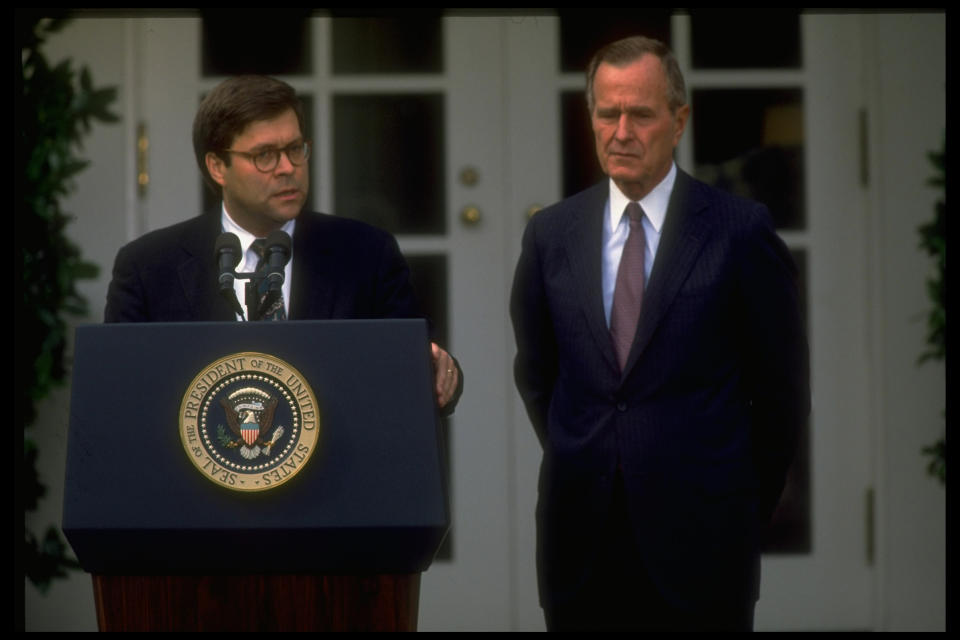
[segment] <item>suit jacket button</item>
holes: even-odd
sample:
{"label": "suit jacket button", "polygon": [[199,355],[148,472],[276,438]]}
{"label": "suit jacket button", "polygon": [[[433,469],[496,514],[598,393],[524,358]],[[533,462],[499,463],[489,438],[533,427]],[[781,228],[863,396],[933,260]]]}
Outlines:
{"label": "suit jacket button", "polygon": [[617,407],[618,411],[623,412],[627,411],[627,406],[626,402],[618,402]]}

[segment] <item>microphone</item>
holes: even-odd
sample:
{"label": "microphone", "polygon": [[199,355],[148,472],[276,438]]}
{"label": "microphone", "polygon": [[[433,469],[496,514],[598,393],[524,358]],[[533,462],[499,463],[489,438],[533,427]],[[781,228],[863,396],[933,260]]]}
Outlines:
{"label": "microphone", "polygon": [[291,256],[291,236],[282,230],[275,230],[268,235],[265,241],[265,251],[267,256],[268,270],[266,278],[268,282],[269,291],[280,291],[285,278],[284,268]]}
{"label": "microphone", "polygon": [[233,289],[233,285],[235,277],[234,270],[241,260],[242,252],[239,239],[234,233],[222,233],[217,239],[215,243],[215,255],[219,268],[220,274],[218,279],[221,292],[227,289]]}
{"label": "microphone", "polygon": [[219,269],[219,293],[225,297],[237,313],[243,318],[243,311],[237,299],[234,287],[235,269],[242,257],[242,251],[239,239],[235,234],[227,232],[217,237],[215,244],[215,256]]}

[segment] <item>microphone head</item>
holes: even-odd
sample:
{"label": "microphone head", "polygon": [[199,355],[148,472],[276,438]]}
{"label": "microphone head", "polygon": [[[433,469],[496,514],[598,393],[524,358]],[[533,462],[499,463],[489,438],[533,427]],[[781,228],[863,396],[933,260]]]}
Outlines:
{"label": "microphone head", "polygon": [[267,252],[278,251],[282,252],[285,256],[289,256],[291,252],[292,242],[291,237],[284,230],[274,230],[265,238],[265,247]]}
{"label": "microphone head", "polygon": [[270,291],[279,291],[285,278],[284,268],[291,256],[291,239],[288,233],[281,230],[275,230],[269,234],[265,240],[265,249],[268,259],[270,270],[267,276]]}
{"label": "microphone head", "polygon": [[220,273],[218,279],[221,292],[233,291],[234,281],[234,270],[241,260],[242,252],[239,239],[235,234],[227,232],[218,236],[215,242],[215,257]]}
{"label": "microphone head", "polygon": [[229,268],[235,268],[240,261],[243,253],[241,247],[239,237],[232,233],[226,232],[218,236],[215,243],[215,259],[220,263],[222,257],[229,256],[232,263]]}

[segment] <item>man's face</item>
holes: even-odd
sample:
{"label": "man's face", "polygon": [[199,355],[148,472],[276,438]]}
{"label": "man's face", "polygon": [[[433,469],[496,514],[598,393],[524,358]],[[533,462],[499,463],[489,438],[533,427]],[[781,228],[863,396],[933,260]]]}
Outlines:
{"label": "man's face", "polygon": [[[304,206],[309,186],[308,162],[293,166],[285,152],[281,153],[276,167],[267,173],[257,169],[251,156],[233,153],[229,167],[215,153],[208,153],[206,160],[211,176],[222,188],[224,203],[231,216],[242,227],[256,236],[263,237],[297,216]],[[303,139],[295,112],[291,108],[275,118],[253,122],[234,138],[229,149],[254,154],[267,148],[282,149]]]}
{"label": "man's face", "polygon": [[620,68],[604,62],[599,66],[594,78],[594,107],[591,116],[598,158],[602,169],[631,200],[639,200],[652,190],[668,173],[672,162],[672,154],[682,135],[690,109],[686,104],[672,113],[668,105],[666,75],[658,57],[647,53],[637,60]]}

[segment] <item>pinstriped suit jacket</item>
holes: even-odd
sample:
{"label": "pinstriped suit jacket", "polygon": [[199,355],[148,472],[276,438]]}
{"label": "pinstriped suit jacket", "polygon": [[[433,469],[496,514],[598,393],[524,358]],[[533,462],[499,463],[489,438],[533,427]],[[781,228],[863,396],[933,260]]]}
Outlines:
{"label": "pinstriped suit jacket", "polygon": [[652,578],[664,596],[683,608],[728,601],[734,604],[758,596],[760,538],[781,493],[794,452],[796,436],[809,411],[808,354],[799,304],[795,267],[764,206],[717,191],[679,170],[657,253],[644,296],[640,321],[626,368],[621,373],[604,315],[601,286],[602,216],[609,189],[606,181],[539,212],[527,226],[510,299],[517,346],[515,380],[543,449],[537,512],[540,603],[560,606],[587,570],[597,549],[595,536],[606,519],[616,465],[621,465],[635,538]]}

